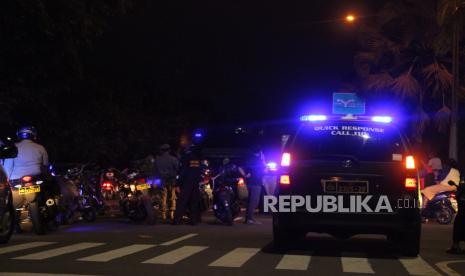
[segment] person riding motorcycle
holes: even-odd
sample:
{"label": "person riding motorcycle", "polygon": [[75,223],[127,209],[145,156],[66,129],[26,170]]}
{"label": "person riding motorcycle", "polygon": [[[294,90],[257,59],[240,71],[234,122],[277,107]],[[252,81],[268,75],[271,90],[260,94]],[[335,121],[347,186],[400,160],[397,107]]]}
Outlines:
{"label": "person riding motorcycle", "polygon": [[48,162],[48,155],[46,149],[41,145],[35,142],[37,138],[37,132],[35,128],[31,126],[23,127],[18,130],[17,135],[20,142],[15,144],[18,150],[18,156],[13,159],[9,159],[5,160],[4,168],[8,176],[11,181],[21,179],[21,177],[28,175],[35,176],[43,174],[47,171]]}
{"label": "person riding motorcycle", "polygon": [[[14,187],[22,182],[21,180],[24,176],[37,177],[41,177],[44,182],[41,186],[43,187],[43,192],[50,196],[51,195],[55,195],[59,193],[59,185],[52,179],[47,170],[48,164],[48,156],[47,152],[43,146],[35,142],[37,138],[37,132],[35,128],[31,126],[19,128],[17,136],[20,141],[14,145],[18,148],[17,158],[5,160],[4,167],[6,173],[10,180],[10,184]],[[13,190],[13,199],[14,207],[17,208],[23,205],[26,198],[19,194],[18,190]],[[34,225],[35,231],[42,234],[44,230],[40,225]],[[16,223],[16,227],[19,232],[21,232],[21,228],[19,227],[20,219],[19,221],[20,216],[18,214]],[[36,215],[33,220],[38,218]],[[50,227],[54,224],[51,222]],[[38,208],[37,205],[35,210]]]}

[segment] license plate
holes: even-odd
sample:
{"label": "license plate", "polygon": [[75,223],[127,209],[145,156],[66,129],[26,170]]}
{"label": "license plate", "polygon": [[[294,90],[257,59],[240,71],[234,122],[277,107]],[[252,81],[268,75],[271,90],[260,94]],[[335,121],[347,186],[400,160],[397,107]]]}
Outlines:
{"label": "license plate", "polygon": [[368,193],[368,181],[339,181],[327,180],[323,180],[324,186],[324,191],[327,193],[361,193],[363,194]]}
{"label": "license plate", "polygon": [[145,190],[150,188],[150,185],[146,184],[140,184],[136,186],[136,189],[140,191],[141,190]]}
{"label": "license plate", "polygon": [[19,194],[22,195],[27,194],[36,193],[40,192],[40,186],[38,185],[32,185],[34,186],[24,187],[19,188]]}

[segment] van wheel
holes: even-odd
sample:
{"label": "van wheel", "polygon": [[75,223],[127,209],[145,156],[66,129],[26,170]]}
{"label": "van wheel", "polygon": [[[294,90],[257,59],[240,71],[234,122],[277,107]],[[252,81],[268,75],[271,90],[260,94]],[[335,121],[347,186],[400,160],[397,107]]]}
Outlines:
{"label": "van wheel", "polygon": [[273,226],[273,246],[275,250],[284,251],[282,250],[287,250],[291,248],[296,245],[297,242],[305,236],[305,233],[282,228],[277,226]]}
{"label": "van wheel", "polygon": [[404,256],[413,257],[419,256],[420,248],[421,226],[417,229],[404,232],[399,235],[399,239],[401,252]]}
{"label": "van wheel", "polygon": [[46,231],[45,226],[40,212],[40,208],[37,201],[32,203],[30,203],[29,208],[29,213],[32,221],[34,232],[39,235],[42,235],[46,233]]}

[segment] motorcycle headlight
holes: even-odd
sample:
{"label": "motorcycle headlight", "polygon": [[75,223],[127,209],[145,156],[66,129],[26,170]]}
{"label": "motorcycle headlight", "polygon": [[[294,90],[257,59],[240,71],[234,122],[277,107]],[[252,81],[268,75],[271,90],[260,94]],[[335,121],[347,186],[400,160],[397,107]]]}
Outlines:
{"label": "motorcycle headlight", "polygon": [[129,188],[130,185],[128,184],[124,184],[124,188],[127,188],[125,189]]}
{"label": "motorcycle headlight", "polygon": [[132,184],[130,186],[131,191],[134,192],[136,189],[136,185]]}

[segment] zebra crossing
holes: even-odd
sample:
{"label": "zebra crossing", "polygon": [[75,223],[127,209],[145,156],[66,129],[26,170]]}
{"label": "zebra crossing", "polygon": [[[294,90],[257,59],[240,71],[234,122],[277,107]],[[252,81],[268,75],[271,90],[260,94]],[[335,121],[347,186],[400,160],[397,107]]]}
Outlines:
{"label": "zebra crossing", "polygon": [[[312,263],[321,256],[308,253],[298,254],[291,252],[277,255],[263,252],[262,248],[248,247],[239,247],[221,252],[221,256],[216,256],[219,249],[209,245],[187,245],[185,241],[197,235],[195,234],[188,234],[169,241],[157,244],[144,243],[138,244],[118,245],[116,249],[111,243],[95,242],[81,242],[69,244],[61,244],[57,242],[44,242],[38,241],[0,247],[0,258],[6,256],[10,259],[16,261],[27,261],[31,262],[51,259],[53,260],[70,255],[79,257],[73,259],[78,265],[86,262],[105,263],[139,253],[145,253],[137,256],[141,258],[138,263],[146,265],[175,265],[199,254],[205,254],[204,263],[195,263],[209,268],[220,268],[239,269],[250,263],[260,255],[273,255],[273,262],[266,262],[267,267],[274,270],[305,271],[313,268]],[[373,274],[377,272],[377,268],[372,262],[381,260],[361,255],[355,255],[342,252],[339,257],[327,257],[339,265],[344,273]],[[403,267],[405,274],[431,276],[442,275],[420,256],[416,258],[380,259],[390,267],[396,262]],[[215,250],[214,259],[208,259],[208,250]],[[100,253],[90,253],[91,249],[98,249]]]}

